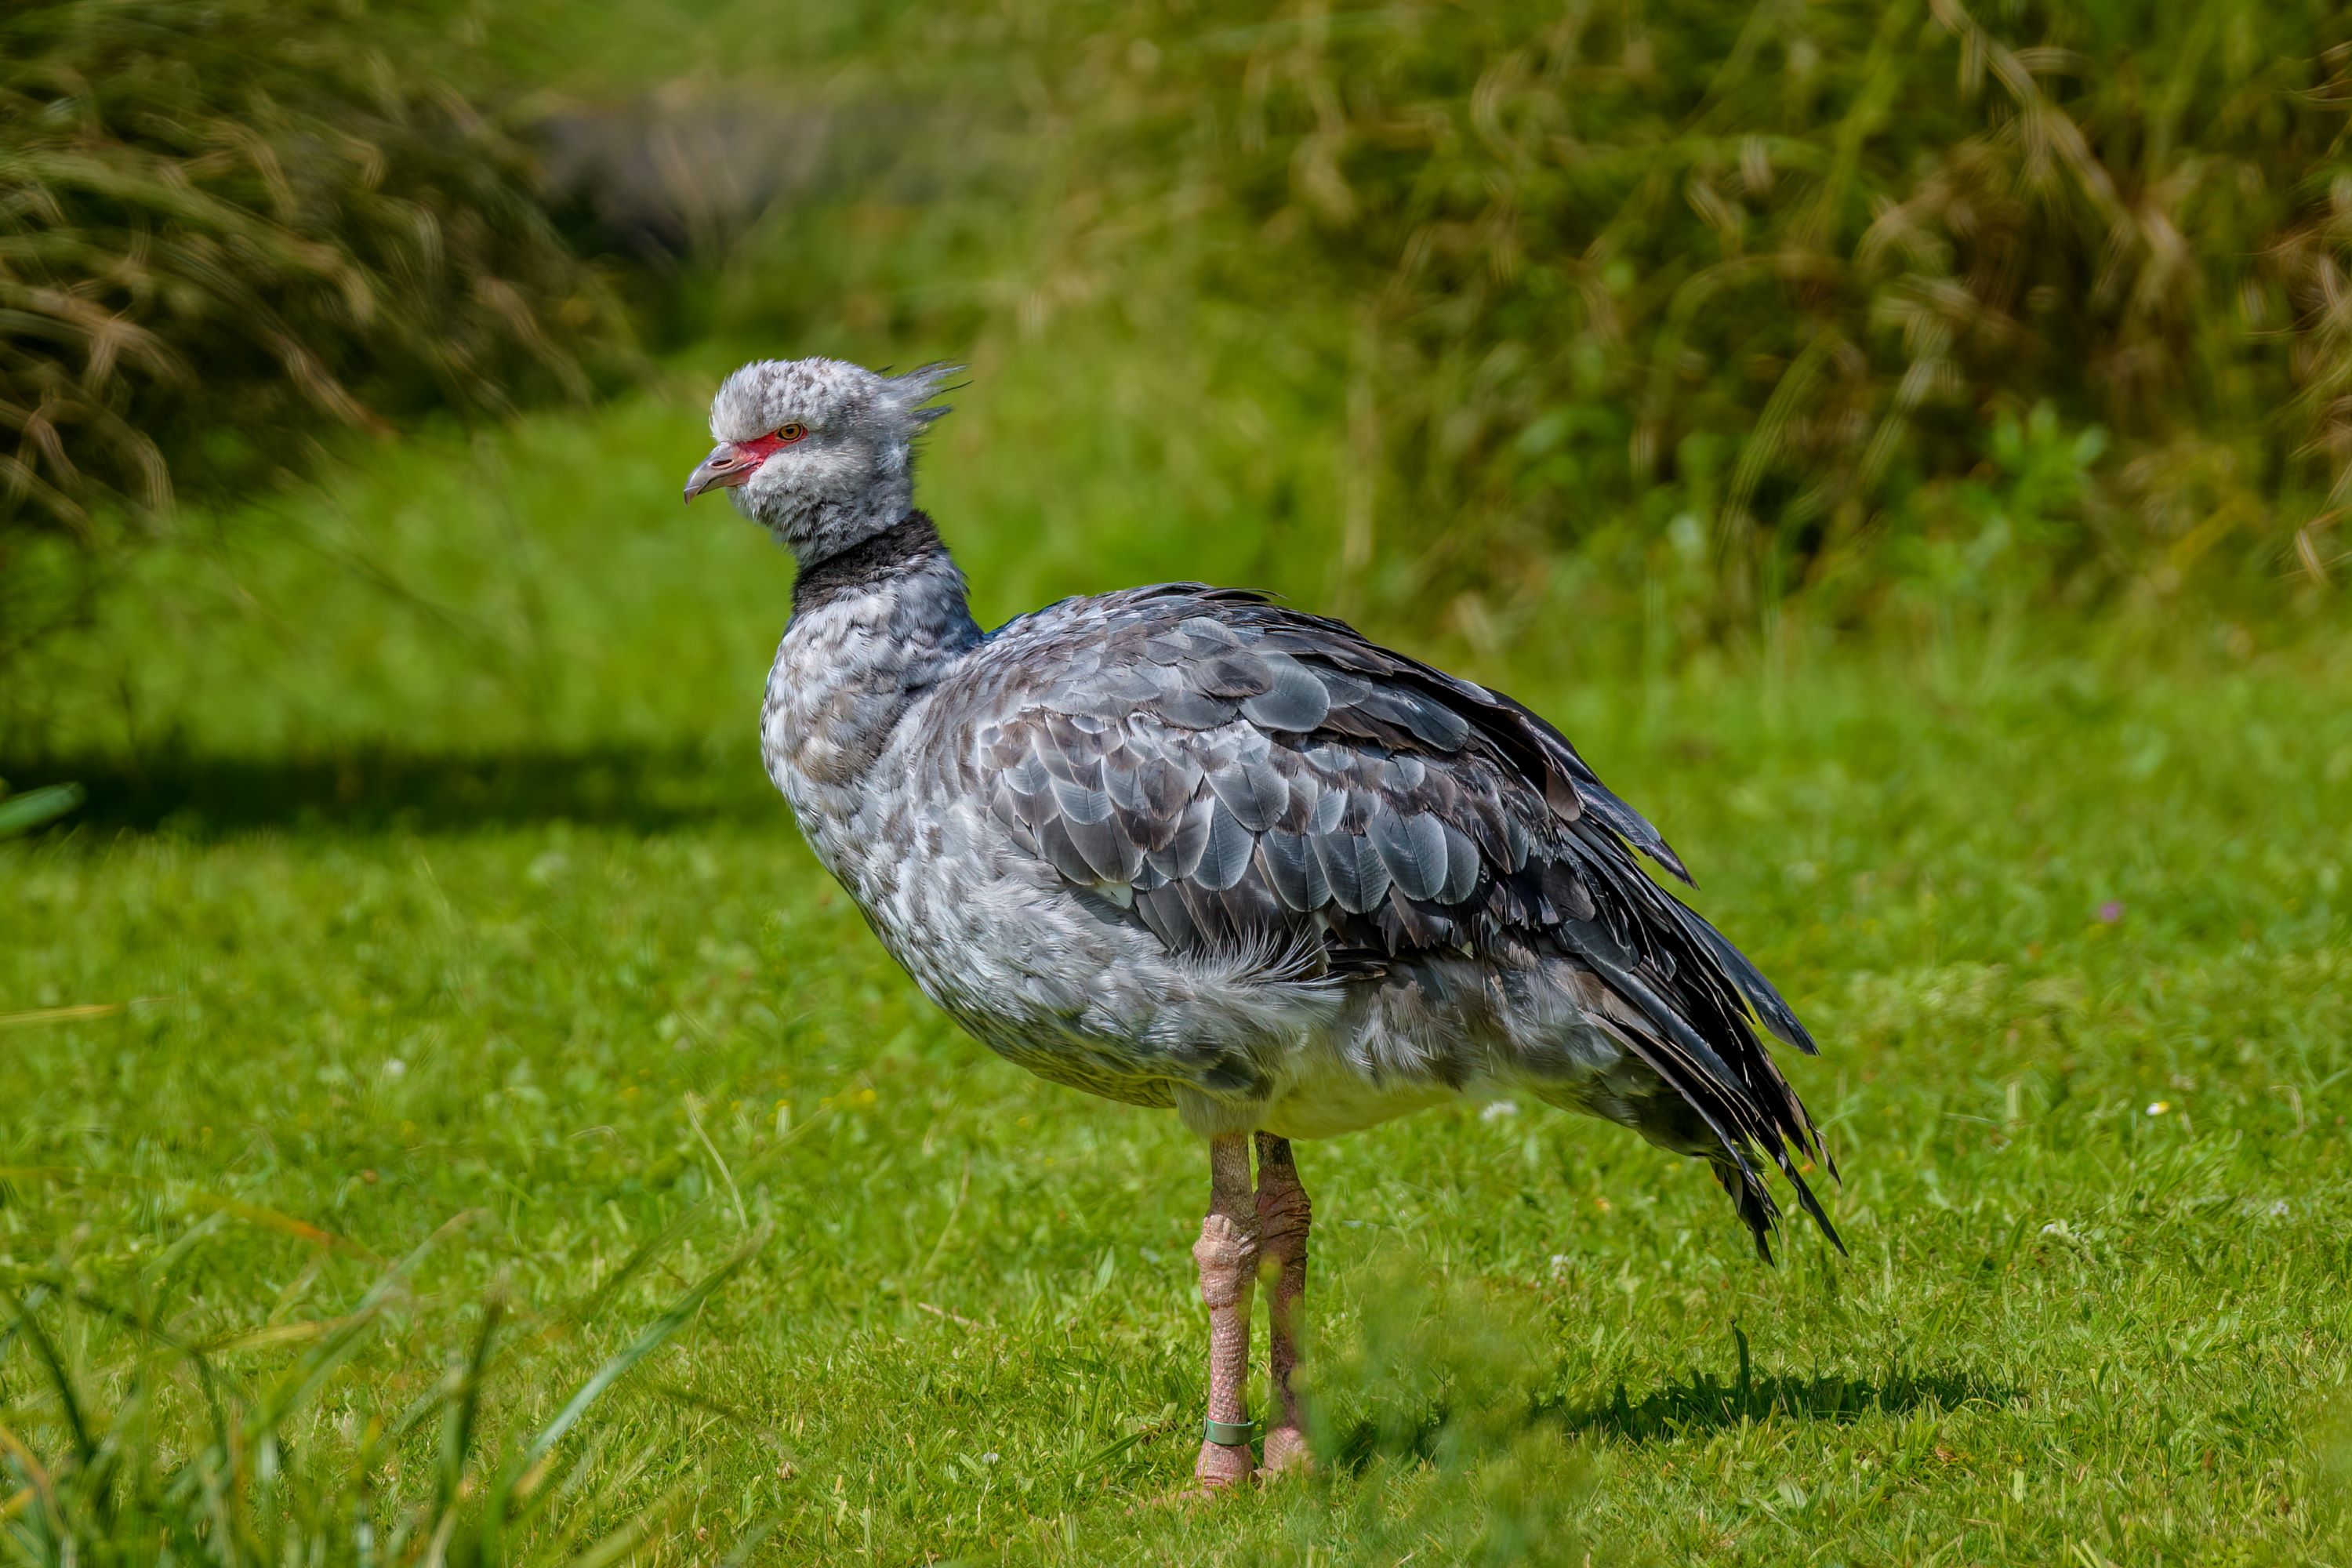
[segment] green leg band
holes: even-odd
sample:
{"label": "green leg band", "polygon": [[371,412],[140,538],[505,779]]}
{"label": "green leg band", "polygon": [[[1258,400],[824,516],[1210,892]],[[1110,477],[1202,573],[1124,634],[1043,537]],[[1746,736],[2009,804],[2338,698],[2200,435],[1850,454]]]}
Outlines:
{"label": "green leg band", "polygon": [[1203,1422],[1203,1436],[1208,1442],[1224,1447],[1247,1447],[1251,1443],[1255,1428],[1255,1423],[1247,1421],[1234,1423],[1208,1419]]}

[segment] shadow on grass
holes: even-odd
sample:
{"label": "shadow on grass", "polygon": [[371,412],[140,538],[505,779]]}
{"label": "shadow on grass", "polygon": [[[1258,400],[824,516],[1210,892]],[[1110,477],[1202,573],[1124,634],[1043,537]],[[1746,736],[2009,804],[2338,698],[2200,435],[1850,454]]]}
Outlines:
{"label": "shadow on grass", "polygon": [[[1585,1403],[1538,1401],[1526,1407],[1523,1421],[1502,1426],[1556,1425],[1564,1434],[1640,1444],[1671,1440],[1737,1426],[1747,1421],[1849,1424],[1872,1416],[1904,1415],[1925,1407],[1949,1411],[1972,1402],[2004,1405],[2019,1397],[2017,1391],[1969,1372],[1891,1373],[1879,1380],[1822,1374],[1806,1377],[1782,1374],[1720,1380],[1709,1372],[1696,1371],[1633,1400],[1621,1383],[1608,1400]],[[1335,1433],[1334,1463],[1352,1474],[1383,1452],[1429,1463],[1440,1458],[1446,1429],[1457,1414],[1443,1401],[1432,1404],[1412,1421],[1365,1419]],[[1489,1412],[1483,1424],[1494,1428],[1496,1417]]]}
{"label": "shadow on grass", "polygon": [[1845,1424],[1874,1415],[1904,1414],[1925,1407],[1950,1410],[1971,1402],[2004,1405],[2018,1397],[2018,1392],[1971,1372],[1892,1372],[1876,1380],[1831,1374],[1753,1376],[1745,1366],[1736,1379],[1719,1380],[1712,1373],[1697,1370],[1633,1400],[1621,1382],[1607,1401],[1554,1405],[1547,1412],[1572,1432],[1639,1443],[1775,1420]]}
{"label": "shadow on grass", "polygon": [[649,831],[720,821],[789,826],[748,739],[740,746],[676,743],[634,747],[621,744],[477,752],[373,747],[299,755],[163,754],[64,756],[0,765],[0,773],[19,789],[56,782],[77,782],[89,793],[85,805],[48,830],[172,830],[194,837],[267,828],[432,831],[565,821]]}

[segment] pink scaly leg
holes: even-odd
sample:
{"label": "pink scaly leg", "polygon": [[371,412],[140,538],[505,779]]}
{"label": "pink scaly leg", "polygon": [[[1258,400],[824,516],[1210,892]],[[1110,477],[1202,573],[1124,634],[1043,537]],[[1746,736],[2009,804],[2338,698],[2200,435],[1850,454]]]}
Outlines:
{"label": "pink scaly leg", "polygon": [[1311,1216],[1310,1200],[1299,1179],[1287,1141],[1262,1131],[1255,1134],[1258,1162],[1255,1209],[1263,1266],[1274,1273],[1269,1307],[1271,1380],[1280,1408],[1279,1419],[1265,1435],[1264,1465],[1268,1473],[1307,1469],[1310,1459],[1293,1375],[1297,1364]]}
{"label": "pink scaly leg", "polygon": [[1222,1443],[1204,1436],[1194,1469],[1203,1489],[1246,1484],[1254,1466],[1247,1431],[1246,1387],[1249,1358],[1249,1315],[1257,1264],[1257,1222],[1251,1192],[1248,1136],[1236,1134],[1211,1139],[1212,1200],[1194,1249],[1202,1295],[1211,1319],[1210,1422],[1225,1425],[1225,1435],[1239,1434],[1239,1444]]}

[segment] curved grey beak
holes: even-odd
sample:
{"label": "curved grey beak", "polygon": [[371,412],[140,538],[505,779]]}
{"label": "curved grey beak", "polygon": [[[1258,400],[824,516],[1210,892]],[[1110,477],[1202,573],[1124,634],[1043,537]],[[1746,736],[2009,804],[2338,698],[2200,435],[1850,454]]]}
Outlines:
{"label": "curved grey beak", "polygon": [[684,500],[688,503],[707,490],[738,486],[743,482],[757,465],[757,458],[735,443],[722,442],[716,447],[690,474],[684,488]]}

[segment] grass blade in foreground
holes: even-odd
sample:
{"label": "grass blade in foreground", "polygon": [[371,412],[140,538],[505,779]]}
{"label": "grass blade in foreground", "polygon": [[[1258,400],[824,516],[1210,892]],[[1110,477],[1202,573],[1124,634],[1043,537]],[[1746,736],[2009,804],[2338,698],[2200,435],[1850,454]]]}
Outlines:
{"label": "grass blade in foreground", "polygon": [[[644,1461],[576,1469],[565,1488],[541,1488],[555,1450],[618,1381],[669,1340],[766,1246],[764,1227],[695,1282],[575,1391],[558,1415],[500,1463],[483,1457],[497,1336],[509,1313],[501,1294],[488,1300],[468,1356],[432,1398],[400,1421],[352,1423],[351,1392],[350,1364],[394,1311],[419,1307],[409,1282],[415,1266],[470,1216],[459,1216],[376,1279],[347,1313],[311,1323],[281,1325],[289,1338],[305,1330],[315,1342],[282,1375],[257,1390],[224,1376],[191,1339],[144,1315],[47,1282],[28,1296],[6,1292],[7,1326],[0,1331],[0,1563],[31,1568],[203,1561],[238,1567],[271,1563],[399,1568],[413,1564],[607,1563],[630,1559],[650,1547],[690,1487],[676,1482],[650,1508],[610,1497],[645,1468]],[[398,1472],[407,1437],[437,1413],[442,1435],[432,1497],[404,1502],[386,1478]],[[558,1500],[580,1521],[624,1513],[629,1522],[583,1542],[580,1528],[538,1530]],[[241,1418],[204,1420],[184,1399],[192,1385],[244,1411]],[[160,1458],[184,1444],[188,1457],[174,1465]]]}

